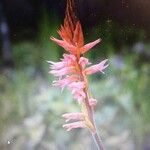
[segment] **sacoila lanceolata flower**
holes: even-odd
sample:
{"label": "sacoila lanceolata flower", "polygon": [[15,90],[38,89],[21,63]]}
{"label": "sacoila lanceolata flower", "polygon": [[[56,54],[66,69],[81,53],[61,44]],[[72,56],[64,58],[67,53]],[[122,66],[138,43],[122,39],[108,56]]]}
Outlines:
{"label": "sacoila lanceolata flower", "polygon": [[[89,44],[84,44],[84,38],[82,29],[80,21],[79,21],[75,15],[74,8],[74,1],[72,0],[67,0],[66,15],[64,20],[64,24],[63,24],[58,32],[62,40],[51,37],[51,40],[55,42],[57,44],[65,49],[65,53],[63,54],[63,58],[58,62],[47,61],[50,65],[50,73],[57,77],[59,79],[55,81],[53,81],[53,85],[56,86],[61,87],[63,90],[66,86],[66,88],[71,91],[72,94],[74,99],[78,102],[80,107],[81,107],[81,112],[69,113],[63,114],[62,116],[66,119],[66,123],[62,126],[68,130],[66,131],[69,131],[75,128],[88,128],[91,132],[97,144],[99,150],[100,149],[104,149],[102,144],[100,138],[97,133],[95,124],[93,116],[93,110],[97,102],[97,100],[92,97],[89,91],[89,87],[87,77],[92,74],[94,74],[98,72],[100,72],[104,73],[104,69],[108,67],[107,60],[108,59],[106,59],[95,65],[92,65],[90,61],[86,58],[85,59],[84,54],[94,47],[97,44],[102,40],[98,39],[93,42],[87,43]],[[71,121],[71,123],[68,122]]]}

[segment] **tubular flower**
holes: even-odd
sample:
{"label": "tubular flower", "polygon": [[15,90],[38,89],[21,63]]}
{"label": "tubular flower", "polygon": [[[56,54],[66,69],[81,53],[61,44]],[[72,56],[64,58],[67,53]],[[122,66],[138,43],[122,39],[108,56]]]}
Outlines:
{"label": "tubular flower", "polygon": [[86,128],[86,126],[84,122],[85,121],[79,121],[78,122],[68,123],[70,124],[65,124],[62,126],[68,130],[66,131],[69,131],[75,128]]}
{"label": "tubular flower", "polygon": [[66,119],[66,123],[67,122],[71,120],[84,120],[84,116],[83,113],[68,113],[61,115]]}
{"label": "tubular flower", "polygon": [[105,63],[109,60],[105,59],[107,60],[104,60],[98,64],[92,66],[86,69],[85,70],[85,74],[90,75],[88,74],[93,74],[99,72],[105,73],[104,72],[103,70],[108,67],[108,64]]}
{"label": "tubular flower", "polygon": [[82,29],[80,22],[75,16],[73,9],[74,4],[73,0],[67,0],[66,16],[64,20],[64,24],[60,29],[58,32],[60,36],[63,39],[57,39],[53,37],[50,39],[65,49],[65,52],[62,59],[58,62],[47,61],[50,65],[50,73],[59,78],[57,79],[59,80],[53,81],[53,85],[64,89],[66,86],[68,90],[70,90],[74,98],[78,102],[81,107],[81,113],[67,113],[63,115],[67,122],[71,120],[76,120],[76,122],[75,122],[68,123],[64,125],[62,126],[68,130],[66,131],[69,131],[74,128],[87,128],[94,133],[96,132],[96,128],[94,123],[93,114],[93,108],[96,106],[97,100],[89,96],[90,95],[88,85],[87,75],[93,74],[99,72],[105,73],[104,72],[104,70],[108,67],[107,60],[107,59],[104,60],[98,64],[94,65],[91,65],[91,63],[87,58],[83,57],[83,54],[87,52],[102,40],[98,39],[96,41],[88,43],[89,44],[84,44],[84,39]]}
{"label": "tubular flower", "polygon": [[97,100],[93,98],[90,98],[89,101],[89,103],[91,107],[95,107],[97,103]]}

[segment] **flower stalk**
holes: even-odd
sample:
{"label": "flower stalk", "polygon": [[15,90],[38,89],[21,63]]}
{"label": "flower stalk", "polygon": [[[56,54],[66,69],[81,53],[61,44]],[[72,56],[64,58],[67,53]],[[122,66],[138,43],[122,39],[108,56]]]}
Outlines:
{"label": "flower stalk", "polygon": [[73,96],[73,97],[78,103],[81,108],[81,112],[71,113],[66,113],[62,115],[66,120],[66,124],[63,125],[64,129],[65,127],[67,131],[69,131],[75,128],[88,128],[91,133],[98,148],[98,150],[104,150],[104,145],[103,147],[102,141],[98,134],[95,123],[94,116],[94,109],[97,103],[97,100],[92,97],[91,96],[89,89],[88,76],[95,73],[100,72],[104,73],[104,71],[108,66],[107,62],[108,60],[106,59],[99,63],[95,65],[92,65],[92,64],[88,59],[83,56],[87,52],[102,40],[98,39],[93,42],[87,43],[89,44],[84,44],[84,38],[81,25],[80,22],[75,15],[74,10],[74,1],[72,0],[67,0],[67,2],[66,15],[64,20],[64,24],[58,32],[62,40],[51,37],[51,40],[58,44],[60,46],[64,48],[66,52],[63,54],[63,58],[58,62],[47,61],[50,65],[50,73],[59,78],[57,79],[59,80],[53,81],[53,86],[57,86],[62,88],[62,91],[65,87],[69,90],[70,90]]}

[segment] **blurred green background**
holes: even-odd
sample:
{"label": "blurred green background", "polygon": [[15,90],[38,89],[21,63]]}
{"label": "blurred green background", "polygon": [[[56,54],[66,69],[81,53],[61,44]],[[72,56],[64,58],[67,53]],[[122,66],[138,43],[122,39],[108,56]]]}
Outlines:
{"label": "blurred green background", "polygon": [[[4,0],[0,2],[0,69],[0,150],[93,150],[97,150],[90,135],[87,130],[79,129],[67,132],[62,128],[64,121],[61,117],[63,113],[79,110],[78,105],[66,89],[62,94],[60,89],[52,87],[51,83],[54,79],[52,75],[48,74],[49,68],[47,60],[57,61],[61,58],[64,51],[61,47],[50,41],[50,36],[58,37],[57,31],[63,22],[66,0],[29,0]],[[89,78],[90,86],[92,93],[98,100],[98,104],[95,109],[95,115],[97,126],[107,150],[150,150],[150,55],[150,38],[149,33],[150,19],[150,1],[146,0],[115,0],[111,1],[107,0],[76,0],[76,8],[79,19],[80,18],[83,28],[86,42],[92,41],[98,38],[102,38],[102,42],[98,45],[86,55],[94,64],[108,57],[110,66],[106,70],[105,75],[101,74],[96,74]]]}

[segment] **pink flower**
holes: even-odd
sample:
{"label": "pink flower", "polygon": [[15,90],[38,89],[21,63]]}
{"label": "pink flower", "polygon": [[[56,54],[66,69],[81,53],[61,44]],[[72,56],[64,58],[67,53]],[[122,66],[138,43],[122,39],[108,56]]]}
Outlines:
{"label": "pink flower", "polygon": [[104,60],[98,64],[97,64],[85,69],[85,74],[89,75],[92,74],[96,73],[100,71],[100,72],[105,73],[102,71],[110,65],[106,64],[105,63],[109,60],[106,59]]}
{"label": "pink flower", "polygon": [[65,65],[65,62],[61,61],[62,62],[58,62],[46,61],[51,64],[50,68],[52,69],[50,70],[57,70],[62,68],[65,67],[66,63]]}
{"label": "pink flower", "polygon": [[57,70],[61,69],[65,67],[71,66],[75,66],[76,62],[76,57],[74,55],[68,54],[64,54],[63,57],[60,62],[47,61],[50,65],[51,70]]}
{"label": "pink flower", "polygon": [[69,131],[75,128],[86,128],[86,126],[84,122],[85,121],[77,121],[79,122],[67,123],[69,124],[65,124],[62,126],[68,130],[66,131]]}
{"label": "pink flower", "polygon": [[69,85],[69,89],[73,90],[71,91],[75,90],[79,90],[84,89],[85,85],[84,82],[79,82],[81,81],[77,82],[74,82],[70,84]]}
{"label": "pink flower", "polygon": [[63,59],[61,59],[61,60],[69,65],[74,64],[75,64],[77,60],[76,59],[75,55],[69,54],[63,54]]}
{"label": "pink flower", "polygon": [[48,73],[50,73],[58,77],[60,76],[61,77],[65,75],[72,74],[74,71],[75,73],[75,68],[73,67],[66,67],[64,68],[63,68],[59,70],[53,70]]}
{"label": "pink flower", "polygon": [[72,92],[74,99],[76,99],[77,100],[79,104],[83,102],[83,101],[86,97],[86,95],[84,91],[83,90],[77,91],[77,90],[74,92]]}
{"label": "pink flower", "polygon": [[85,85],[85,83],[83,82],[73,82],[69,84],[68,87],[71,91],[73,95],[74,98],[78,100],[79,104],[80,103],[85,99],[86,95],[84,91]]}
{"label": "pink flower", "polygon": [[95,107],[97,103],[97,100],[93,98],[90,98],[89,101],[89,103],[91,107]]}
{"label": "pink flower", "polygon": [[60,62],[55,62],[49,61],[47,62],[51,64],[50,69],[51,67],[51,69],[50,73],[58,77],[61,76],[59,77],[74,73],[75,71],[76,73],[76,69],[75,67],[77,62],[76,61],[76,57],[73,55],[69,54],[65,54],[62,56],[64,56],[63,60],[62,58]]}
{"label": "pink flower", "polygon": [[78,80],[78,77],[73,75],[72,76],[68,76],[65,78],[61,79],[57,81],[53,81],[53,85],[56,86],[58,86],[62,88],[62,89],[66,86],[67,86],[73,82]]}
{"label": "pink flower", "polygon": [[84,57],[80,57],[79,63],[83,69],[84,69],[86,65],[90,65],[91,64],[88,59]]}
{"label": "pink flower", "polygon": [[84,120],[84,116],[83,113],[67,113],[62,115],[66,120],[66,122],[67,122],[71,120],[81,120],[79,121]]}

